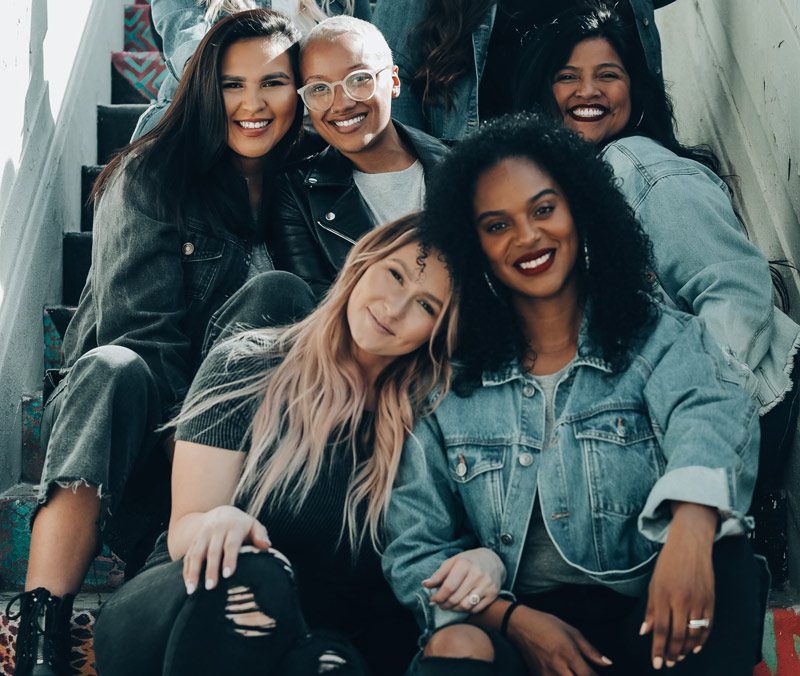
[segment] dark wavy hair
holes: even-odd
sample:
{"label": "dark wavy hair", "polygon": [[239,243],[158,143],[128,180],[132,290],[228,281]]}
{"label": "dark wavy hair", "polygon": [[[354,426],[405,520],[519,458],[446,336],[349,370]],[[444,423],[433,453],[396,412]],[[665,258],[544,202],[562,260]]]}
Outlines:
{"label": "dark wavy hair", "polygon": [[[122,149],[108,164],[96,181],[90,199],[98,200],[111,179],[127,159],[132,159],[133,179],[156,197],[157,203],[167,216],[181,224],[188,209],[209,213],[233,232],[250,235],[252,219],[247,201],[242,199],[242,185],[233,165],[227,141],[227,118],[220,81],[222,60],[228,47],[235,42],[252,38],[272,38],[286,41],[294,74],[298,73],[299,34],[289,19],[279,13],[264,8],[240,12],[223,18],[210,29],[186,65],[172,103],[159,123],[147,134]],[[269,154],[264,173],[264,195],[269,194],[268,188],[299,136],[302,126],[303,107],[298,105],[294,120],[286,134]]]}
{"label": "dark wavy hair", "polygon": [[[450,91],[454,82],[472,67],[474,57],[473,52],[472,34],[497,0],[427,0],[428,6],[426,17],[414,28],[415,37],[419,42],[417,49],[423,56],[423,64],[413,75],[411,88],[426,104],[450,104]],[[413,0],[418,3],[426,0]]]}
{"label": "dark wavy hair", "polygon": [[661,76],[648,68],[633,18],[627,19],[611,5],[600,2],[592,2],[579,5],[560,14],[550,23],[543,26],[534,34],[524,50],[515,95],[515,111],[531,110],[539,107],[561,121],[562,117],[552,90],[555,75],[567,62],[576,44],[588,39],[602,38],[608,41],[619,55],[630,78],[631,112],[628,124],[617,136],[642,135],[652,138],[676,154],[702,163],[716,174],[720,175],[720,162],[708,147],[682,145],[676,138],[673,106]]}
{"label": "dark wavy hair", "polygon": [[502,116],[483,125],[477,132],[460,142],[435,170],[430,178],[422,227],[424,243],[441,251],[447,260],[460,295],[457,358],[463,367],[457,391],[476,382],[482,371],[495,370],[531,352],[506,288],[496,280],[492,284],[498,295],[491,290],[484,273],[491,275],[474,220],[473,199],[479,177],[505,159],[518,157],[533,162],[558,184],[569,206],[582,248],[586,243],[590,262],[587,268],[583,254],[577,258],[583,304],[590,309],[587,314],[589,341],[582,348],[608,361],[615,370],[625,367],[630,352],[658,311],[649,294],[652,286],[647,274],[654,268],[650,243],[615,184],[611,169],[599,158],[595,148],[559,123],[532,113]]}

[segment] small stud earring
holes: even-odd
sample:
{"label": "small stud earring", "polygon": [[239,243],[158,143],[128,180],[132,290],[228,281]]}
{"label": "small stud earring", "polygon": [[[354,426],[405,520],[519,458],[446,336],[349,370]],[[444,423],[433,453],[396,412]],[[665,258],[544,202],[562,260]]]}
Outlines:
{"label": "small stud earring", "polygon": [[586,240],[584,240],[583,244],[584,262],[585,269],[588,273],[590,266],[590,256],[589,251],[588,244]]}

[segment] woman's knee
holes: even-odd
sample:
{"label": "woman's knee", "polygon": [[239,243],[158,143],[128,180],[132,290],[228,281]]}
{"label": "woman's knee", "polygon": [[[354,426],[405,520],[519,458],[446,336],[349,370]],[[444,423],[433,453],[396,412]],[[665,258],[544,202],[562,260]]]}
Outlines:
{"label": "woman's knee", "polygon": [[494,649],[490,638],[484,631],[477,627],[465,624],[455,624],[443,628],[434,633],[428,642],[423,653],[427,657],[467,658],[490,662],[494,660]]}

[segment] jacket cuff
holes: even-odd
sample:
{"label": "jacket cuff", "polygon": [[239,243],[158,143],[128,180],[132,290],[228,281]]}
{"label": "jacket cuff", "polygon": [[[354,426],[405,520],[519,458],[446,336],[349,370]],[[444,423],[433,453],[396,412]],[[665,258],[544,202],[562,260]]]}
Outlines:
{"label": "jacket cuff", "polygon": [[650,540],[662,543],[666,541],[672,517],[670,502],[674,501],[695,503],[717,509],[720,516],[715,541],[723,537],[744,534],[753,529],[754,525],[753,519],[734,509],[730,497],[727,473],[725,469],[700,466],[689,466],[671,470],[658,480],[651,491],[638,521],[639,531]]}

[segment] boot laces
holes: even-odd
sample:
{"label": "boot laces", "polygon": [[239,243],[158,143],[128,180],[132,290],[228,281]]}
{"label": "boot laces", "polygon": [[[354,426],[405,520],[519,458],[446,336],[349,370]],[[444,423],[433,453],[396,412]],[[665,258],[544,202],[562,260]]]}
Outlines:
{"label": "boot laces", "polygon": [[[40,637],[44,640],[44,644],[55,638],[57,632],[48,630],[43,624],[46,615],[48,605],[54,597],[44,588],[38,588],[29,592],[22,592],[13,597],[8,603],[5,611],[6,617],[10,620],[15,620],[21,618],[23,614],[23,599],[28,594],[32,595],[33,600],[30,610],[30,623],[28,628],[20,626],[18,632],[18,645],[23,632],[28,631],[32,653],[31,657],[35,657],[37,661],[42,662],[50,658],[48,647],[40,642]],[[19,601],[19,611],[13,613],[12,606]]]}

